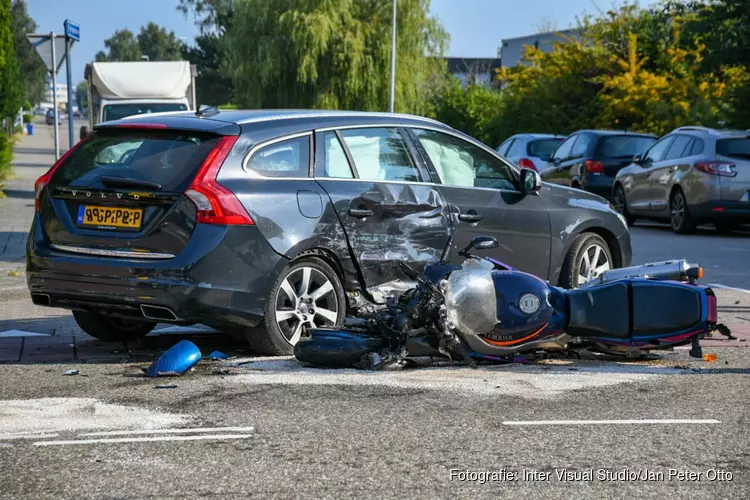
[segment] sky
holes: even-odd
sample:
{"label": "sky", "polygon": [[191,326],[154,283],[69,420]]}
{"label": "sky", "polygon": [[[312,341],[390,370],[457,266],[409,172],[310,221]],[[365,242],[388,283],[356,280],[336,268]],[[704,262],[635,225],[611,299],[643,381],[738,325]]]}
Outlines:
{"label": "sky", "polygon": [[[577,16],[585,13],[594,14],[612,7],[612,0],[431,0],[431,13],[440,19],[451,38],[447,56],[491,58],[497,56],[497,49],[503,39],[535,33],[541,22],[552,22],[555,29],[564,29],[575,25]],[[72,48],[72,77],[75,84],[82,80],[85,65],[93,60],[97,51],[104,50],[103,42],[117,30],[127,28],[136,33],[144,25],[152,21],[175,32],[177,37],[191,44],[198,31],[192,18],[186,19],[184,15],[176,10],[179,0],[27,0],[29,12],[37,24],[39,33],[63,33],[63,23],[66,18],[80,24],[81,41]],[[65,83],[64,65],[58,76],[58,82]]]}

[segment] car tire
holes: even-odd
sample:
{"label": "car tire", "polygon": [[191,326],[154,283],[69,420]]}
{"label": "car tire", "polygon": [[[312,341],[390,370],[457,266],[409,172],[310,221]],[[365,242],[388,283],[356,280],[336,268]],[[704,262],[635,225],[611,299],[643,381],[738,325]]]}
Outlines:
{"label": "car tire", "polygon": [[595,233],[587,232],[581,234],[575,238],[565,257],[558,282],[561,287],[568,289],[573,289],[594,278],[603,272],[614,267],[611,251],[605,240]]}
{"label": "car tire", "polygon": [[91,336],[98,339],[112,342],[133,340],[144,337],[153,330],[156,324],[152,322],[112,318],[89,312],[81,311],[73,311],[74,318],[79,327],[86,333]]}
{"label": "car tire", "polygon": [[626,195],[623,187],[618,184],[615,189],[613,200],[613,204],[617,212],[619,212],[625,219],[629,228],[634,225],[635,219],[629,212],[627,208]]}
{"label": "car tire", "polygon": [[[251,347],[256,353],[271,356],[292,354],[294,347],[306,328],[324,326],[328,327],[341,326],[346,315],[346,295],[338,275],[325,261],[315,257],[307,257],[292,263],[283,270],[271,289],[267,302],[263,321],[258,326],[245,329],[246,337]],[[320,311],[327,311],[324,316]]]}
{"label": "car tire", "polygon": [[689,234],[694,232],[696,228],[696,224],[689,210],[686,198],[682,190],[677,188],[670,197],[670,201],[669,205],[670,211],[670,224],[674,232],[681,234]]}

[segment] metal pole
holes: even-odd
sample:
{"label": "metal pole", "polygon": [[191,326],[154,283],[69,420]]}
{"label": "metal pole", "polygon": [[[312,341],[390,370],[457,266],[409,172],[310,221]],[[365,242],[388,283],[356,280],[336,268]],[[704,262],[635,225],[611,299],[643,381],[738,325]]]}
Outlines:
{"label": "metal pole", "polygon": [[72,72],[71,67],[72,65],[70,56],[71,50],[72,40],[69,39],[66,33],[66,44],[65,48],[66,52],[66,60],[67,94],[68,121],[69,143],[69,149],[72,148],[75,143],[74,132],[74,117],[72,103],[73,103],[72,96]]}
{"label": "metal pole", "polygon": [[396,63],[396,24],[397,0],[393,0],[392,27],[391,73],[390,90],[390,112],[394,113],[395,93],[395,85]]}
{"label": "metal pole", "polygon": [[58,122],[59,118],[58,113],[58,106],[56,88],[56,70],[55,37],[54,31],[50,34],[52,58],[52,89],[53,95],[54,117],[54,131],[55,153],[55,159],[58,160],[60,156],[59,151],[59,139]]}

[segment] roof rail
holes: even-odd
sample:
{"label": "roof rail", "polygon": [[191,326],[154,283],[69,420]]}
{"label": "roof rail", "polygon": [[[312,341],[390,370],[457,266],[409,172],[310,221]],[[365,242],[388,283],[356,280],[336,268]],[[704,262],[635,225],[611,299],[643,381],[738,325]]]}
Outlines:
{"label": "roof rail", "polygon": [[676,128],[672,132],[686,131],[690,131],[703,132],[710,133],[716,135],[718,134],[717,130],[711,128],[699,126],[684,126]]}

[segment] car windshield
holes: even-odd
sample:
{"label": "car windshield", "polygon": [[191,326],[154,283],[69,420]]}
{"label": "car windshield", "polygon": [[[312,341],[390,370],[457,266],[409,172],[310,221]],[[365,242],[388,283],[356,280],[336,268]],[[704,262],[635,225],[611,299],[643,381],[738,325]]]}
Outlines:
{"label": "car windshield", "polygon": [[181,111],[187,110],[187,105],[183,103],[131,103],[129,104],[112,104],[104,106],[103,117],[103,121],[112,121],[121,119],[130,116],[162,112]]}
{"label": "car windshield", "polygon": [[564,139],[565,138],[552,138],[548,139],[543,139],[530,142],[527,147],[527,155],[534,157],[550,157],[555,151]]}
{"label": "car windshield", "polygon": [[621,136],[610,136],[602,138],[599,148],[599,156],[606,158],[630,158],[643,153],[655,143],[656,139],[652,137],[642,136],[633,136],[623,135]]}
{"label": "car windshield", "polygon": [[194,132],[154,131],[122,131],[102,130],[95,133],[93,137],[80,144],[53,175],[50,185],[58,185],[87,187],[97,183],[104,176],[151,182],[161,185],[161,191],[181,192],[185,190],[202,162],[208,155],[218,141],[218,135]]}
{"label": "car windshield", "polygon": [[750,160],[750,138],[737,138],[735,139],[726,139],[718,140],[716,144],[716,150],[718,155],[732,158]]}

